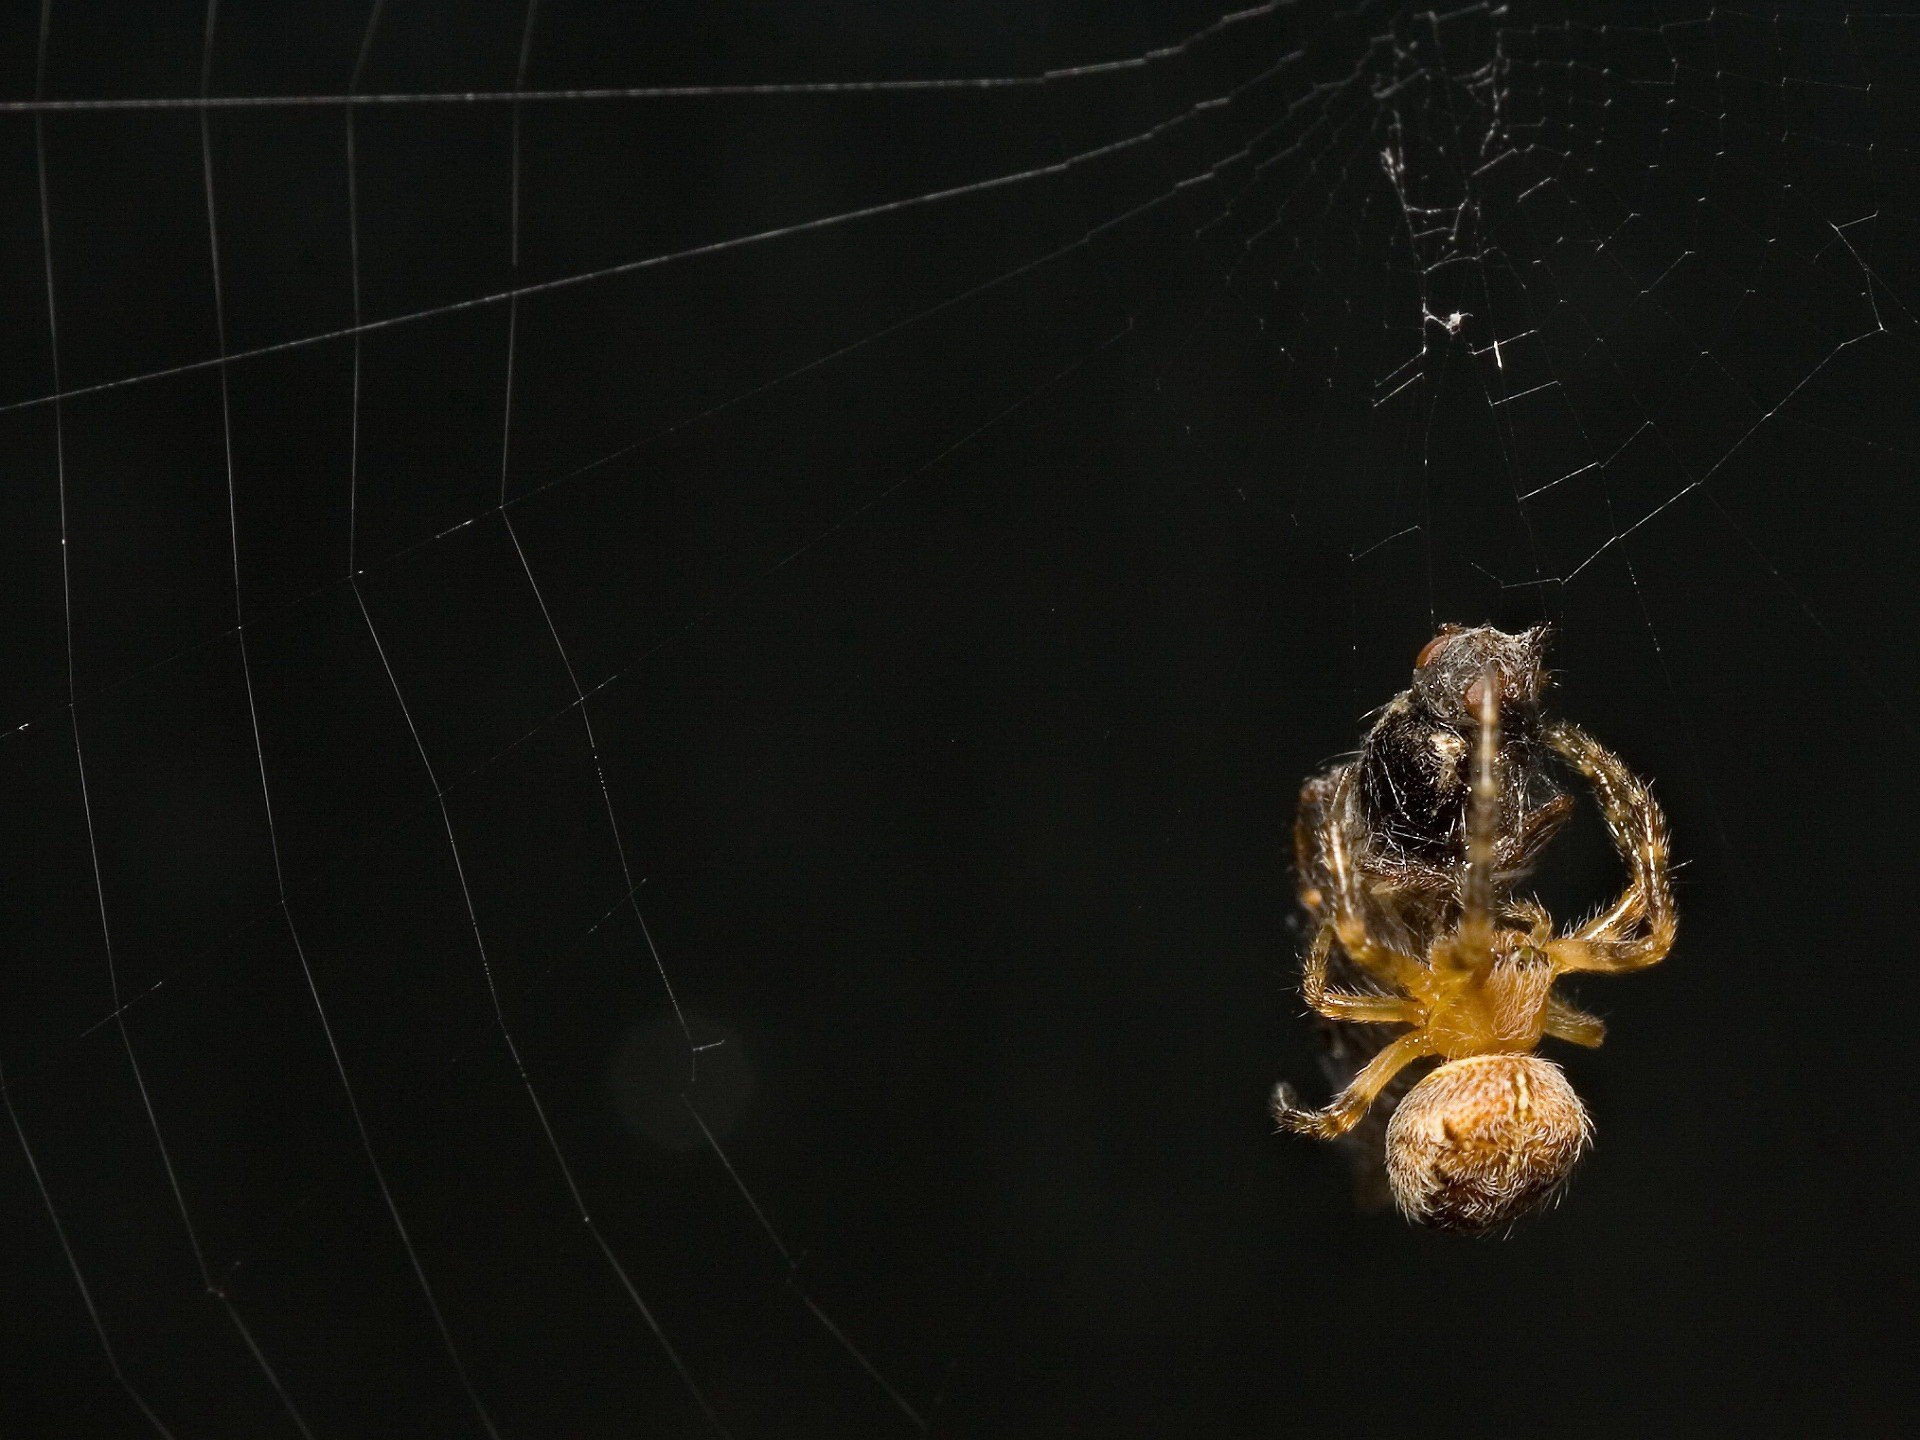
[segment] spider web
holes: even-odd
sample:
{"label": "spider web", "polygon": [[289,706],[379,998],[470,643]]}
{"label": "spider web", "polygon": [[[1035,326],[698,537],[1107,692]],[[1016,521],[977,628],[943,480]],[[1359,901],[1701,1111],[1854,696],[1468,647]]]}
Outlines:
{"label": "spider web", "polygon": [[[1356,1331],[1383,1300],[1414,1330],[1478,1296],[1520,1370],[1598,1354],[1637,1381],[1633,1400],[1593,1389],[1594,1415],[1686,1400],[1692,1371],[1738,1355],[1759,1417],[1813,1403],[1795,1379],[1849,1362],[1855,1317],[1786,1298],[1865,1282],[1873,1261],[1800,1216],[1880,1203],[1836,1171],[1794,1078],[1849,1042],[1770,1007],[1813,946],[1869,951],[1899,935],[1870,879],[1912,796],[1914,350],[1915,15],[1841,6],[1290,3],[1220,7],[671,7],[208,4],[118,18],[54,0],[9,15],[0,105],[7,332],[0,373],[10,624],[3,1185],[19,1277],[7,1335],[9,1435],[1271,1433],[1275,1357]],[[1684,961],[1619,993],[1609,1051],[1571,1066],[1612,1134],[1573,1206],[1511,1249],[1464,1258],[1346,1213],[1337,1170],[1267,1136],[1259,1097],[1312,1060],[1291,999],[1285,837],[1298,781],[1353,738],[1439,621],[1556,624],[1566,707],[1662,784],[1688,859]],[[1536,1410],[1529,1393],[1413,1358],[1378,1398],[1379,1419]],[[1516,1318],[1577,1275],[1636,1326],[1594,1344],[1576,1320]],[[1351,1410],[1340,1376],[1284,1371],[1292,1424]],[[1893,1125],[1890,1060],[1847,1070],[1860,1125]],[[1604,847],[1573,836],[1566,904],[1590,902]],[[1792,901],[1810,852],[1838,916],[1819,929]],[[1775,1281],[1738,1270],[1759,1239],[1794,1257]],[[1758,1039],[1779,1073],[1725,1094]],[[1667,1299],[1632,1288],[1632,1264],[1675,1278]],[[1834,1402],[1873,1419],[1884,1379]],[[1795,1123],[1755,1142],[1754,1106]]]}

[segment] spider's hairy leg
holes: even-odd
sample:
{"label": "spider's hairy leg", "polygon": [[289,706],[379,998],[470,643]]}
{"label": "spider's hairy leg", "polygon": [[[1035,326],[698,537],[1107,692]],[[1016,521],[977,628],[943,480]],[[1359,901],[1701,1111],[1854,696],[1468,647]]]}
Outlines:
{"label": "spider's hairy leg", "polygon": [[1589,1048],[1595,1048],[1602,1044],[1606,1033],[1606,1024],[1600,1018],[1578,1008],[1558,996],[1550,996],[1547,1002],[1544,1033],[1559,1039]]}
{"label": "spider's hairy leg", "polygon": [[1615,846],[1630,871],[1629,886],[1611,907],[1567,938],[1551,942],[1548,948],[1560,971],[1630,971],[1658,963],[1671,949],[1677,925],[1670,883],[1667,829],[1664,814],[1646,786],[1614,755],[1574,725],[1560,721],[1547,729],[1547,742],[1582,773],[1592,785]]}
{"label": "spider's hairy leg", "polygon": [[1499,906],[1499,917],[1524,929],[1531,944],[1542,949],[1553,936],[1553,923],[1547,911],[1536,899],[1507,900]]}
{"label": "spider's hairy leg", "polygon": [[1327,971],[1335,934],[1333,926],[1322,925],[1315,937],[1304,966],[1302,993],[1309,1007],[1320,1015],[1333,1019],[1361,1023],[1417,1023],[1421,1016],[1420,1006],[1411,999],[1395,996],[1334,991],[1327,989]]}
{"label": "spider's hairy leg", "polygon": [[[1367,929],[1365,902],[1339,817],[1340,805],[1332,806],[1321,837],[1330,879],[1329,920],[1349,960],[1401,990],[1413,991],[1420,985],[1426,969],[1421,962],[1375,940]],[[1351,782],[1350,773],[1342,779],[1342,789]]]}
{"label": "spider's hairy leg", "polygon": [[1379,1051],[1331,1103],[1319,1111],[1300,1107],[1291,1088],[1283,1084],[1275,1088],[1272,1101],[1275,1118],[1284,1129],[1328,1140],[1344,1134],[1362,1119],[1381,1091],[1408,1063],[1436,1052],[1423,1029],[1405,1033]]}
{"label": "spider's hairy leg", "polygon": [[1458,944],[1447,949],[1455,964],[1479,970],[1491,964],[1494,932],[1493,883],[1499,827],[1499,756],[1498,676],[1490,666],[1469,690],[1469,697],[1476,705],[1478,725],[1467,820],[1465,871],[1461,883],[1461,915],[1457,932]]}
{"label": "spider's hairy leg", "polygon": [[1315,918],[1320,917],[1325,909],[1325,896],[1321,886],[1319,857],[1325,849],[1323,837],[1330,823],[1330,813],[1334,799],[1340,794],[1340,779],[1347,766],[1332,774],[1313,776],[1302,787],[1294,832],[1295,867],[1299,880],[1301,905]]}

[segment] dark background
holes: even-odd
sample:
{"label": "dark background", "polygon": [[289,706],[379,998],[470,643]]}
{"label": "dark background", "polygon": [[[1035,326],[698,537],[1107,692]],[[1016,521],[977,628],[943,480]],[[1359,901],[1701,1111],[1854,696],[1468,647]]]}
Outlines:
{"label": "dark background", "polygon": [[[223,5],[204,91],[287,106],[36,106],[201,94],[205,11],[54,3],[39,80],[40,6],[10,5],[1,44],[0,183],[0,573],[6,576],[4,759],[0,1435],[416,1436],[503,1435],[1282,1435],[1302,1433],[1895,1433],[1906,1364],[1882,1357],[1882,1317],[1910,1313],[1913,707],[1915,65],[1920,25],[1894,9],[1514,4],[1437,20],[1395,4],[1280,6],[1134,66],[997,88],[529,99],[513,107],[523,9],[388,0],[357,90],[495,97],[346,106],[367,4]],[[1656,781],[1676,829],[1683,929],[1669,964],[1581,994],[1613,1027],[1603,1051],[1563,1055],[1601,1136],[1564,1207],[1501,1242],[1465,1243],[1352,1212],[1339,1156],[1271,1133],[1264,1097],[1281,1076],[1318,1088],[1286,858],[1299,782],[1352,744],[1440,620],[1558,626],[1559,704]],[[537,11],[525,84],[535,90],[1025,75],[1179,46],[1222,14],[1193,4],[561,4]],[[1620,883],[1593,827],[1561,843],[1544,885],[1563,919]],[[609,268],[1025,171],[1019,182],[601,276]],[[59,367],[49,337],[40,160],[44,159]],[[409,1247],[478,1401],[442,1346]]]}

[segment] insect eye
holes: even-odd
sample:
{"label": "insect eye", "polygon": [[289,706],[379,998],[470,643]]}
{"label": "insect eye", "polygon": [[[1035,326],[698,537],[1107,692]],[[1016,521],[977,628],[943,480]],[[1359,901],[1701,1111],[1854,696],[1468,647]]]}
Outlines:
{"label": "insect eye", "polygon": [[1415,668],[1417,670],[1425,667],[1437,649],[1447,640],[1451,638],[1451,633],[1443,631],[1425,644],[1416,657]]}

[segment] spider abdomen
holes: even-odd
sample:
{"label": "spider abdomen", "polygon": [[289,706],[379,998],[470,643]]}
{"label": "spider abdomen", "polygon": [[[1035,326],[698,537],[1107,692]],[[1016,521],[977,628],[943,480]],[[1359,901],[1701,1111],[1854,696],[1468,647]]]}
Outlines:
{"label": "spider abdomen", "polygon": [[1439,1229],[1479,1235],[1515,1220],[1559,1190],[1591,1140],[1592,1127],[1584,1106],[1558,1066],[1532,1055],[1492,1054],[1454,1060],[1439,1066],[1408,1093],[1394,1113],[1385,1140],[1389,1183],[1401,1211],[1414,1221]]}

